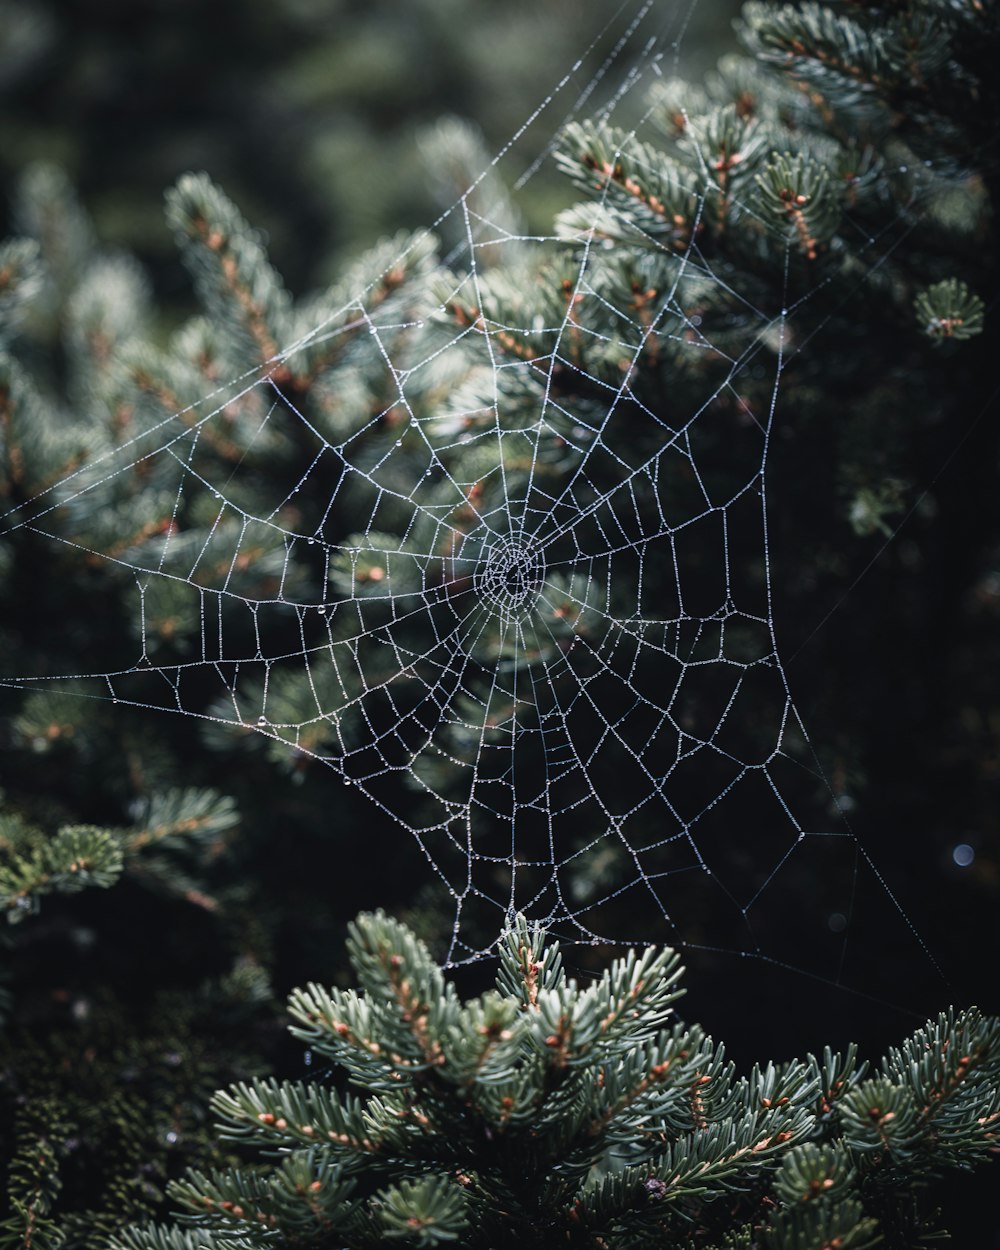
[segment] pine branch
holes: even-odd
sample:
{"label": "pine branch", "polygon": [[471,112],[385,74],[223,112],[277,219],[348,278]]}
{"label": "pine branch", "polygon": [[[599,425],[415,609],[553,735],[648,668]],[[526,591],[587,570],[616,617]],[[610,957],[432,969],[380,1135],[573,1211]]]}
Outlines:
{"label": "pine branch", "polygon": [[12,337],[19,327],[27,310],[38,295],[42,287],[44,276],[39,245],[34,239],[14,239],[0,244],[0,344]]}
{"label": "pine branch", "polygon": [[[933,1170],[967,1165],[991,1152],[1000,1111],[1000,1021],[973,1012],[945,1014],[886,1057],[880,1077],[865,1080],[854,1051],[796,1063],[759,1065],[741,1079],[703,1032],[678,1024],[665,1030],[680,971],[673,951],[630,953],[584,990],[564,974],[557,945],[519,916],[501,938],[498,991],[461,1006],[424,947],[405,927],[377,912],[352,924],[349,945],[360,991],[301,989],[290,998],[294,1034],[344,1067],[360,1098],[315,1082],[256,1081],[233,1086],[213,1101],[227,1139],[257,1146],[261,1161],[256,1167],[192,1174],[172,1192],[194,1225],[247,1246],[313,1236],[342,1247],[374,1247],[381,1236],[419,1247],[454,1242],[466,1247],[577,1245],[606,1250],[660,1244],[709,1245],[688,1235],[693,1227],[717,1228],[733,1237],[753,1225],[763,1244],[806,1250],[821,1236],[858,1249],[873,1244],[889,1221],[910,1218],[913,1189]],[[116,1241],[117,1250],[167,1250],[162,1228]]]}
{"label": "pine branch", "polygon": [[287,344],[289,297],[267,259],[258,236],[224,194],[204,175],[185,175],[167,195],[167,215],[208,312],[224,325],[231,339],[233,358],[238,361],[254,360],[261,366],[275,365],[280,349]]}
{"label": "pine branch", "polygon": [[[216,906],[181,867],[179,856],[210,859],[222,851],[219,835],[235,826],[238,816],[232,800],[212,791],[189,789],[154,794],[142,803],[133,829],[108,829],[85,825],[62,826],[53,836],[15,816],[0,817],[0,903],[12,923],[38,911],[42,896],[73,893],[89,888],[110,888],[126,871],[138,879],[153,880],[203,906]],[[51,725],[44,732],[47,739],[59,729]]]}

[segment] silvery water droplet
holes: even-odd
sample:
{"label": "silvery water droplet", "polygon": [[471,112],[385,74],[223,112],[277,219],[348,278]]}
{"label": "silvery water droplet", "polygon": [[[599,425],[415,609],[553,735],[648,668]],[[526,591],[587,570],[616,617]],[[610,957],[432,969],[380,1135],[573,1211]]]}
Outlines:
{"label": "silvery water droplet", "polygon": [[258,726],[264,726],[267,724],[267,720],[266,716],[262,714],[258,718],[257,722]]}

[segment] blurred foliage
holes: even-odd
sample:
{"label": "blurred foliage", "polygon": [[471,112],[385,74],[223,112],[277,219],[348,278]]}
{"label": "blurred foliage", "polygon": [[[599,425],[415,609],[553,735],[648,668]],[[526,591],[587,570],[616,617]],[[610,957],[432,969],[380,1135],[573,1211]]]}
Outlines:
{"label": "blurred foliage", "polygon": [[148,1002],[139,1002],[134,991],[126,1002],[103,992],[74,991],[66,986],[20,1001],[20,1021],[0,1042],[0,1166],[6,1179],[5,1196],[0,1202],[0,1246],[100,1250],[125,1221],[151,1217],[164,1209],[166,1183],[181,1176],[188,1165],[219,1164],[225,1157],[216,1144],[207,1102],[219,1081],[267,1071],[266,1051],[273,1051],[273,1013],[267,1009],[271,991],[259,968],[243,963],[226,976],[203,984],[197,991],[156,991]]}
{"label": "blurred foliage", "polygon": [[[451,112],[482,127],[489,151],[499,151],[567,74],[571,79],[535,126],[504,175],[515,179],[541,151],[600,66],[601,57],[584,54],[605,27],[626,33],[628,10],[591,0],[510,0],[502,6],[467,0],[214,0],[209,5],[196,0],[1,0],[0,25],[0,182],[8,181],[31,160],[51,159],[67,170],[94,215],[100,234],[151,263],[168,297],[183,304],[189,295],[153,205],[180,173],[205,168],[267,233],[275,262],[293,289],[312,288],[332,279],[344,257],[399,228],[427,226],[440,212],[440,190],[420,151],[420,133]],[[683,37],[680,52],[696,66],[733,41],[727,20],[737,12],[735,0],[710,0],[685,13],[663,10],[656,21],[666,40]],[[550,167],[529,183],[519,203],[532,229],[548,230],[554,210],[566,202],[565,186]],[[587,103],[591,109],[619,85],[613,72]]]}

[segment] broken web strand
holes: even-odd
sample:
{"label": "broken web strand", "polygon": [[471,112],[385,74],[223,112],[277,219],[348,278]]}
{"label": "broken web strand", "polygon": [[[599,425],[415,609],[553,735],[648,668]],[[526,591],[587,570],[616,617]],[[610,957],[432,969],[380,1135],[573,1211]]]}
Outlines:
{"label": "broken web strand", "polygon": [[[557,673],[544,658],[540,664],[544,674],[544,684],[536,678],[535,667],[524,660],[530,646],[520,622],[502,619],[497,648],[502,653],[508,644],[513,649],[510,663],[511,691],[502,686],[499,663],[489,677],[488,691],[482,700],[482,722],[466,722],[465,729],[480,730],[474,758],[469,798],[461,805],[445,799],[450,813],[463,812],[467,840],[464,848],[469,871],[464,891],[457,894],[449,883],[449,891],[455,896],[457,911],[449,960],[475,958],[489,950],[462,943],[460,917],[465,901],[476,895],[496,904],[498,912],[509,914],[516,904],[516,877],[519,870],[542,866],[549,869],[577,858],[581,851],[557,851],[551,834],[547,856],[541,861],[526,855],[516,843],[516,812],[519,810],[515,758],[519,737],[524,738],[524,732],[518,733],[516,710],[519,704],[519,689],[523,688],[527,675],[535,692],[544,686],[547,695],[554,691],[557,723],[572,747],[572,739],[568,726],[573,711],[560,702],[559,683],[567,675],[562,663]],[[142,574],[151,573],[193,584],[202,556],[229,512],[240,516],[242,529],[235,545],[230,571],[233,569],[250,525],[266,523],[277,531],[285,545],[281,579],[282,588],[296,545],[302,542],[318,542],[330,553],[344,554],[348,549],[341,544],[298,533],[276,522],[283,506],[318,468],[325,454],[334,453],[343,460],[344,473],[360,475],[376,490],[377,498],[364,533],[370,534],[384,494],[392,493],[375,475],[393,453],[390,450],[370,469],[350,462],[348,442],[360,442],[365,430],[356,431],[344,444],[332,444],[290,399],[274,381],[274,368],[260,381],[260,369],[248,371],[252,380],[242,394],[248,394],[260,387],[270,386],[278,397],[269,407],[261,423],[261,430],[272,418],[279,407],[284,414],[290,414],[315,436],[321,446],[297,485],[266,517],[259,518],[243,511],[227,494],[228,481],[215,486],[193,466],[199,431],[223,411],[230,399],[199,420],[196,431],[186,430],[140,457],[151,458],[163,453],[175,459],[181,470],[172,521],[162,548],[156,570],[142,569]],[[235,720],[232,722],[244,727],[255,723],[244,711],[239,692],[241,669],[253,671],[255,665],[263,667],[261,711],[255,725],[265,735],[281,740],[280,731],[295,731],[294,747],[341,770],[346,780],[353,780],[364,787],[375,778],[351,778],[345,766],[350,750],[345,746],[340,755],[313,752],[298,742],[298,735],[305,723],[286,723],[268,716],[268,697],[273,673],[283,662],[301,660],[307,669],[312,659],[319,659],[325,653],[323,643],[307,644],[304,628],[307,612],[312,609],[331,612],[328,603],[291,604],[280,591],[277,598],[252,604],[228,589],[228,577],[220,590],[198,588],[203,601],[213,598],[218,623],[218,659],[209,660],[205,630],[208,611],[202,607],[201,624],[203,637],[202,659],[191,664],[176,664],[157,670],[170,691],[173,707],[163,708],[153,703],[136,702],[136,706],[172,710],[190,716],[192,713],[218,723],[226,723],[224,718],[186,707],[181,689],[183,670],[211,663],[231,696]],[[470,509],[477,524],[482,525],[496,538],[504,538],[504,524],[511,532],[530,535],[533,541],[553,544],[587,519],[588,512],[582,509],[579,516],[554,525],[548,532],[544,527],[567,500],[575,503],[574,484],[586,477],[586,465],[601,444],[601,434],[623,401],[638,402],[629,391],[627,377],[617,389],[593,437],[585,446],[572,476],[555,499],[548,514],[536,507],[534,511],[540,517],[533,532],[527,516],[536,473],[542,455],[543,432],[551,434],[556,427],[548,425],[547,412],[555,404],[551,393],[551,366],[555,364],[563,338],[574,332],[573,309],[576,296],[583,292],[590,264],[590,242],[584,248],[566,317],[556,328],[555,346],[550,350],[550,372],[537,422],[535,442],[526,485],[522,495],[515,495],[507,482],[504,440],[508,436],[501,421],[499,390],[493,402],[495,441],[497,446],[497,471],[501,479],[500,490],[504,506],[499,518],[495,509],[482,516],[475,502],[454,476],[439,455],[437,446],[424,430],[425,419],[413,411],[406,398],[406,383],[420,366],[397,370],[392,358],[392,344],[383,340],[382,329],[391,332],[399,326],[380,327],[369,316],[361,302],[356,323],[364,323],[374,339],[398,390],[397,400],[407,412],[407,431],[416,431],[428,451],[428,466],[423,477],[433,477],[439,482],[447,479],[454,493]],[[427,698],[442,696],[446,703],[449,692],[469,693],[463,682],[472,670],[483,667],[480,659],[474,659],[479,643],[492,627],[488,614],[475,601],[457,618],[451,633],[437,637],[431,652],[408,651],[397,640],[401,628],[405,630],[407,617],[419,618],[433,597],[432,591],[410,592],[403,596],[404,600],[417,599],[413,607],[397,616],[390,575],[386,574],[386,595],[382,598],[393,606],[393,623],[397,636],[378,627],[378,645],[394,650],[399,660],[397,676],[415,662],[425,662],[438,671],[438,684],[427,687]],[[479,801],[480,767],[486,753],[498,749],[487,741],[487,729],[495,703],[510,695],[516,712],[509,722],[512,811],[507,857],[490,857],[476,850],[473,813]],[[165,571],[168,549],[173,540],[185,485],[211,492],[220,505],[201,552],[196,557],[189,572],[184,578]],[[260,611],[272,606],[294,609],[301,631],[302,650],[278,655],[266,655],[259,628]],[[577,771],[586,779],[589,796],[604,813],[607,829],[595,836],[599,839],[617,839],[634,860],[637,881],[642,881],[661,907],[661,920],[673,924],[652,886],[657,874],[647,873],[622,827],[627,822],[606,807],[598,790],[589,781],[587,760],[574,749]],[[232,597],[242,605],[251,607],[257,652],[234,659],[227,657],[223,638],[223,600]],[[614,511],[614,496],[631,490],[631,482],[649,470],[651,464],[658,464],[697,421],[703,410],[699,409],[647,462],[634,469],[628,466],[629,478],[588,505],[590,516],[604,508]],[[368,746],[390,736],[395,732],[392,726],[382,728],[368,717],[367,705],[375,692],[392,685],[393,675],[386,678],[382,687],[370,684],[362,671],[360,692],[348,699],[336,713],[344,716],[358,710],[367,722],[371,737]],[[509,896],[494,899],[471,881],[472,866],[479,860],[499,862],[509,868]],[[461,198],[460,209],[464,218],[471,278],[479,307],[483,307],[482,290],[475,259],[486,220],[481,218],[475,222],[469,212],[467,197]],[[691,823],[674,810],[663,795],[663,783],[640,762],[654,793],[660,793],[681,832],[668,834],[664,842],[687,840],[703,871],[711,873],[688,827]],[[613,940],[586,928],[578,908],[569,902],[557,881],[557,908],[549,908],[545,918],[550,920],[571,920],[579,933],[588,934],[592,940]],[[804,836],[832,836],[832,835],[806,835],[796,823],[775,786],[775,795],[798,831],[798,837],[747,904],[741,904],[734,895],[729,896],[745,916],[760,898]],[[695,259],[702,274],[711,274],[711,268],[697,252],[691,240],[669,299],[663,301],[658,317],[665,317],[676,295],[685,266]],[[420,483],[416,483],[406,498],[417,512],[433,522],[436,535],[442,527],[448,528],[439,508],[431,512],[419,500]],[[327,332],[325,326],[319,326],[279,355],[268,366],[291,360],[299,349],[317,340]],[[357,657],[358,649],[366,644],[367,632],[362,626],[353,637],[338,638],[338,645],[347,643],[343,650],[353,650],[355,667],[363,669],[363,663]],[[781,375],[781,354],[786,316],[782,313],[779,327],[779,353],[766,436],[768,437]],[[142,653],[140,662],[145,668],[151,665],[146,645],[145,600],[147,587],[139,584],[140,609],[142,617]],[[731,372],[723,385],[726,388],[746,365],[750,354],[761,351],[761,338],[757,337],[746,356],[731,362]],[[435,864],[435,856],[427,847],[425,835],[442,827],[407,825],[422,847],[429,862]],[[494,379],[508,366],[494,354],[490,333],[482,334]],[[84,487],[85,492],[106,485],[116,476],[135,466],[135,460],[113,469],[101,479]],[[134,667],[105,677],[110,697],[116,701],[122,701],[114,680],[136,671]],[[331,712],[324,706],[324,698],[309,676],[319,719],[330,718]],[[76,543],[81,552],[132,567],[124,560]],[[657,318],[643,328],[635,359],[656,330]],[[652,534],[632,544],[641,556],[649,542],[662,538],[670,528]],[[65,506],[65,499],[36,515],[30,525],[37,533],[47,534],[36,523],[50,510]],[[764,532],[764,556],[767,569],[765,579],[768,596],[770,596],[770,566],[766,530]],[[624,622],[607,613],[609,628],[622,635]],[[553,753],[543,748],[541,754],[547,777],[553,764]],[[603,663],[614,672],[615,660],[605,660],[599,651],[593,651],[594,663]],[[557,652],[561,640],[555,637],[547,620],[541,622]],[[424,746],[438,749],[434,728],[429,729]],[[627,891],[632,883],[627,883],[614,889],[606,896],[610,900]],[[769,597],[766,621],[773,643],[773,621]],[[388,560],[395,553],[392,548],[370,548]],[[576,602],[583,610],[594,612],[588,595]],[[729,784],[713,802],[727,796],[738,783],[739,778]],[[718,350],[699,331],[698,336],[708,351]],[[528,902],[542,903],[545,885]],[[178,455],[177,445],[190,439],[185,455]],[[374,427],[386,416],[389,408],[371,419]],[[455,342],[472,335],[473,328],[464,329]],[[658,628],[671,626],[671,620],[653,622]],[[106,454],[113,460],[121,454],[121,447]],[[757,957],[766,958],[762,951],[740,951],[740,954],[753,953]],[[165,418],[160,429],[167,430],[173,418]],[[63,536],[50,533],[47,536],[61,542],[67,541]],[[729,576],[728,547],[725,549],[726,576]],[[451,532],[458,539],[465,532],[452,527]],[[763,463],[759,481],[763,504]],[[699,214],[703,210],[708,191],[700,200]],[[148,438],[149,430],[134,440],[137,443]],[[718,397],[719,391],[710,394],[705,405]],[[782,725],[783,730],[790,706],[787,702]],[[240,464],[231,470],[229,481],[237,474]],[[527,241],[508,237],[510,245]],[[656,414],[647,409],[647,416],[657,422]],[[686,329],[697,329],[683,317]],[[422,553],[429,565],[432,552]],[[400,815],[390,807],[384,808],[397,818]],[[609,653],[613,657],[618,644],[612,644]],[[687,451],[696,472],[695,456]],[[675,566],[678,586],[682,576]],[[613,725],[608,725],[612,737],[616,732]],[[593,705],[596,714],[601,715],[599,706]],[[552,808],[547,811],[551,827]],[[766,330],[773,326],[773,321],[766,322]],[[442,822],[450,825],[452,816]],[[551,566],[553,571],[559,568],[558,563]],[[528,702],[537,702],[537,694]],[[753,311],[763,319],[765,314]],[[552,601],[541,596],[552,607]],[[568,367],[577,368],[570,360]],[[591,557],[592,566],[598,557]],[[443,658],[434,658],[439,652]]]}

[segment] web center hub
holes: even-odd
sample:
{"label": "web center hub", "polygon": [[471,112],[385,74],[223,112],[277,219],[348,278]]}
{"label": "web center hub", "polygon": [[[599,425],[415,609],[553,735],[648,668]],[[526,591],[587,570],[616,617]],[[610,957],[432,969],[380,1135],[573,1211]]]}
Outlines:
{"label": "web center hub", "polygon": [[475,575],[475,588],[480,597],[494,612],[503,617],[518,618],[533,608],[539,596],[545,577],[545,564],[541,549],[524,536],[514,536],[499,541],[484,551]]}

